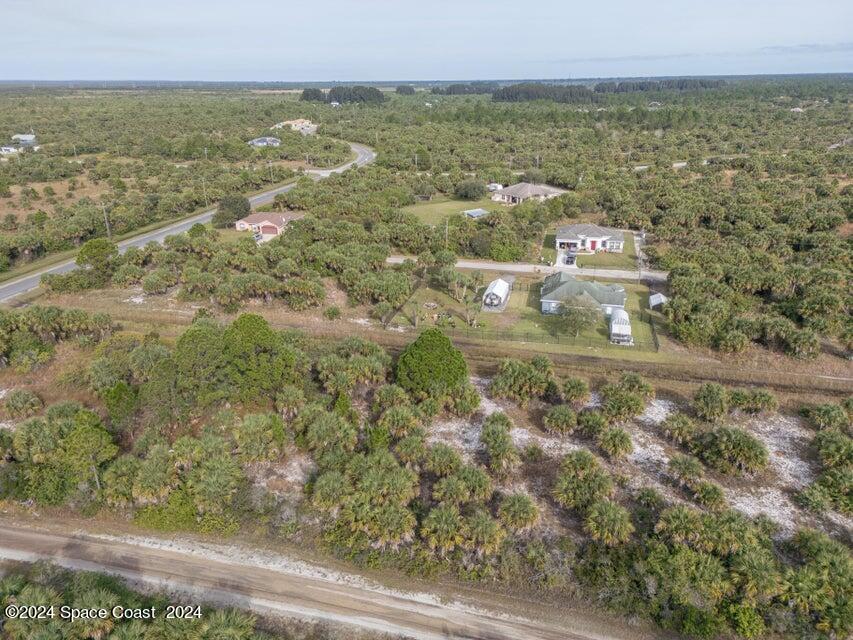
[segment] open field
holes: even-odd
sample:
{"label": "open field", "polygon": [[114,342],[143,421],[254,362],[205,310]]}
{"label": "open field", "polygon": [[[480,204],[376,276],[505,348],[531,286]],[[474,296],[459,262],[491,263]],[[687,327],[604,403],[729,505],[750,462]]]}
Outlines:
{"label": "open field", "polygon": [[434,226],[442,223],[449,217],[455,215],[462,215],[462,211],[470,209],[481,208],[489,210],[498,208],[500,205],[493,203],[489,197],[474,201],[462,200],[441,195],[436,195],[430,201],[417,203],[403,208],[403,211],[416,215],[421,222]]}

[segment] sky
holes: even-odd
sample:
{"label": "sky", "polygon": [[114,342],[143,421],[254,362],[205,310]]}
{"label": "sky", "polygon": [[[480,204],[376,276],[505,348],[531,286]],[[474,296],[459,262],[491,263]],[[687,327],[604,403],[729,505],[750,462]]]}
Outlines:
{"label": "sky", "polygon": [[0,0],[0,24],[4,25],[0,47],[0,80],[217,80],[268,81],[443,80],[842,72],[853,72],[853,0],[511,0],[325,0],[321,2],[282,0]]}

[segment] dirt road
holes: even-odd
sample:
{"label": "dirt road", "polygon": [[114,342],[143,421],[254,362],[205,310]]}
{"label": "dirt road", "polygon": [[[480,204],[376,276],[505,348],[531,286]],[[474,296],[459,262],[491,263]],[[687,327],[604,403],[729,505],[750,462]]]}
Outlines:
{"label": "dirt road", "polygon": [[45,559],[70,569],[108,572],[138,583],[185,594],[190,600],[247,608],[268,616],[309,618],[358,627],[369,630],[425,640],[464,638],[487,640],[611,640],[637,638],[647,634],[611,635],[586,629],[571,622],[529,620],[478,607],[477,603],[443,602],[433,594],[396,591],[381,587],[356,576],[346,576],[296,561],[284,562],[251,563],[238,553],[229,554],[227,546],[219,554],[191,546],[159,546],[146,539],[106,539],[102,536],[41,531],[16,523],[0,522],[0,559],[30,562]]}

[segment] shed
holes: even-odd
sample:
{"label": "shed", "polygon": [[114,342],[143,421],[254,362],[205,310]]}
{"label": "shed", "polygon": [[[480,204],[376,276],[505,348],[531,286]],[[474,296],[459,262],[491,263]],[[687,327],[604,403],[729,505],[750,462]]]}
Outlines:
{"label": "shed", "polygon": [[633,341],[632,332],[629,315],[624,309],[614,309],[611,315],[610,322],[610,343],[629,346],[633,345]]}
{"label": "shed", "polygon": [[510,291],[510,284],[505,280],[499,278],[491,282],[484,293],[483,300],[484,305],[488,307],[498,307],[504,304],[508,299]]}
{"label": "shed", "polygon": [[474,208],[476,209],[464,210],[463,213],[464,215],[470,218],[474,219],[478,219],[487,215],[491,212],[482,208]]}
{"label": "shed", "polygon": [[652,293],[649,298],[649,308],[654,309],[667,303],[668,301],[668,297],[661,293]]}

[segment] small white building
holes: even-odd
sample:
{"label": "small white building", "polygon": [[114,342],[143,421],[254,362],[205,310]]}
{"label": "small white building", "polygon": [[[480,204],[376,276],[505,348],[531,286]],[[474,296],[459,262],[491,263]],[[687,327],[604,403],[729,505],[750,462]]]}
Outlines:
{"label": "small white building", "polygon": [[634,344],[629,315],[624,309],[617,308],[612,311],[610,318],[610,342],[617,345],[631,346]]}
{"label": "small white building", "polygon": [[336,101],[332,101],[331,103],[330,101],[330,106],[334,108],[337,108],[341,106],[340,102]]}
{"label": "small white building", "polygon": [[489,183],[488,182],[487,188],[489,192],[494,192],[503,189],[503,185],[499,183],[493,182]]}
{"label": "small white building", "polygon": [[478,219],[485,216],[489,215],[490,212],[488,210],[481,208],[476,208],[474,209],[464,210],[463,213],[465,216],[474,219]]}
{"label": "small white building", "polygon": [[5,146],[0,146],[0,155],[6,156],[7,155],[13,155],[19,153],[20,150],[16,147],[12,146],[7,146],[3,145]]}
{"label": "small white building", "polygon": [[277,147],[281,145],[281,140],[277,138],[268,136],[264,136],[252,140],[248,142],[249,145],[257,148],[270,147]]}
{"label": "small white building", "polygon": [[668,297],[661,293],[652,293],[649,298],[649,308],[654,309],[662,306],[668,302]]}
{"label": "small white building", "polygon": [[33,132],[29,134],[16,134],[11,137],[11,139],[22,147],[32,147],[36,146],[37,142],[36,136]]}
{"label": "small white building", "polygon": [[485,307],[490,307],[494,308],[503,306],[508,300],[511,290],[509,282],[500,278],[491,282],[488,286],[483,296],[483,303]]}

